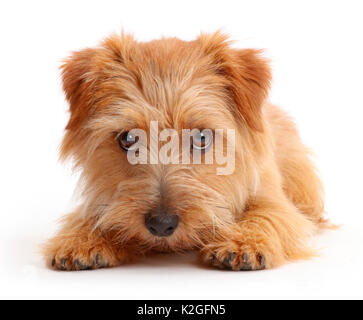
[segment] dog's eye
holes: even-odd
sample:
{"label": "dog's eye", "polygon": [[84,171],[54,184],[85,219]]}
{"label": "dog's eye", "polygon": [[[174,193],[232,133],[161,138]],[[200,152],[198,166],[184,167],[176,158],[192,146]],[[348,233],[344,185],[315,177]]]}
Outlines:
{"label": "dog's eye", "polygon": [[208,129],[208,130],[199,131],[193,134],[192,137],[192,148],[199,150],[205,150],[212,144],[213,140],[213,133],[212,131]]}
{"label": "dog's eye", "polygon": [[122,150],[127,151],[131,149],[132,147],[137,141],[136,136],[131,133],[127,131],[126,132],[122,132],[117,135],[117,139],[120,147]]}

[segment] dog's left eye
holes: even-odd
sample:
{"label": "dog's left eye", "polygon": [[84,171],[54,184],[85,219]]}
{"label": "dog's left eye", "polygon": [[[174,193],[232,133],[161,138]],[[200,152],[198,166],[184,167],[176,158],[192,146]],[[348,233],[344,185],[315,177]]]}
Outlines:
{"label": "dog's left eye", "polygon": [[207,129],[193,134],[192,139],[192,148],[199,150],[205,150],[212,144],[213,140],[213,133],[211,130]]}
{"label": "dog's left eye", "polygon": [[131,133],[127,131],[126,132],[122,132],[117,135],[118,144],[122,150],[127,151],[131,149],[132,147],[137,141],[136,136]]}

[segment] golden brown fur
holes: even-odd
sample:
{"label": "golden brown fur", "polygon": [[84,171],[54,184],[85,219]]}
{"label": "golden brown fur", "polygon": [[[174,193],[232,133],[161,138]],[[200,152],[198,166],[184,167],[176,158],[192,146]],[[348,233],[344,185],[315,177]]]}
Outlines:
{"label": "golden brown fur", "polygon": [[[271,78],[267,61],[262,58],[259,51],[250,49],[232,49],[224,34],[202,34],[196,41],[187,42],[176,39],[164,39],[143,43],[138,42],[128,35],[109,37],[97,48],[75,52],[62,66],[63,85],[71,112],[61,150],[62,159],[72,158],[76,168],[81,170],[82,205],[65,218],[62,230],[45,245],[44,252],[49,264],[58,269],[73,270],[118,265],[155,251],[176,252],[187,250],[199,250],[202,259],[207,263],[236,270],[271,268],[292,260],[311,257],[314,252],[305,245],[308,237],[324,224],[323,188],[309,157],[309,151],[302,143],[291,119],[281,110],[266,101]],[[233,175],[216,176],[216,165],[130,165],[116,142],[116,134],[122,130],[141,128],[148,132],[150,120],[158,120],[160,129],[173,128],[179,131],[184,128],[232,128],[236,130],[236,165]],[[172,236],[165,238],[154,237],[144,226],[144,215],[162,201],[163,205],[180,216],[180,225]]]}

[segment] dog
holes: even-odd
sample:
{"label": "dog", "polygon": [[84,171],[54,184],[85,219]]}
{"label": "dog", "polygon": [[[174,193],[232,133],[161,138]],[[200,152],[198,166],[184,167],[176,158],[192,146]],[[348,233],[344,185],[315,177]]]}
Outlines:
{"label": "dog", "polygon": [[[210,266],[232,270],[258,270],[274,268],[290,261],[310,258],[316,253],[308,244],[309,237],[329,225],[324,212],[324,190],[310,157],[309,149],[302,143],[294,123],[288,115],[268,101],[271,76],[269,61],[263,58],[261,50],[234,48],[225,33],[201,33],[193,42],[167,38],[145,42],[136,41],[133,36],[123,33],[105,38],[98,47],[74,52],[61,66],[63,87],[70,109],[70,117],[61,146],[60,155],[61,160],[71,159],[80,173],[81,206],[65,217],[60,231],[44,245],[43,252],[48,265],[57,270],[80,270],[113,267],[132,262],[148,254],[197,250],[202,261]],[[188,160],[199,149],[202,158],[216,159],[212,149],[205,146],[216,137],[217,129],[222,129],[222,153],[226,151],[226,129],[234,131],[233,170],[227,174],[216,174],[219,165],[216,161],[209,163],[144,161],[136,164],[130,163],[129,152],[141,138],[130,134],[135,128],[145,132],[146,145],[134,153],[134,158],[143,154],[150,158],[162,148],[162,138],[151,138],[151,129],[162,130],[172,129],[177,135],[176,146],[184,129],[199,130],[200,134],[186,140],[187,147],[182,153]]]}

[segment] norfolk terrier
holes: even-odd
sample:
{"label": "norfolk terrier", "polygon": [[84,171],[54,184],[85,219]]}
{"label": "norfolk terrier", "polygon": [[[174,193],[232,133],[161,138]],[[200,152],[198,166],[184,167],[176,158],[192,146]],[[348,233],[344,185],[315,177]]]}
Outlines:
{"label": "norfolk terrier", "polygon": [[148,42],[139,42],[129,35],[113,35],[107,38],[97,47],[74,52],[61,66],[63,87],[70,109],[70,117],[60,151],[61,159],[71,159],[80,173],[81,206],[65,217],[59,233],[44,245],[44,255],[51,268],[62,270],[79,270],[118,266],[152,253],[198,251],[202,261],[212,266],[234,270],[257,270],[276,267],[292,260],[310,258],[315,252],[307,245],[309,237],[328,225],[324,215],[323,188],[310,157],[308,148],[303,145],[293,122],[286,113],[267,101],[271,75],[268,61],[262,57],[260,50],[232,48],[227,36],[218,32],[213,34],[202,34],[194,41],[183,41],[176,38],[165,38]]}

